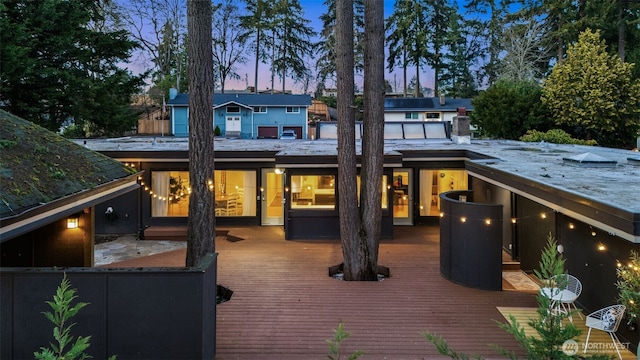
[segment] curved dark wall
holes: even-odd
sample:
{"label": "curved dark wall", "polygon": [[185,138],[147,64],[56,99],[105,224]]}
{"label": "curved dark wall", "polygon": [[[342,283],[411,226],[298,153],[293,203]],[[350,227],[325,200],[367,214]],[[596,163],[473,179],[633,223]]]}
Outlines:
{"label": "curved dark wall", "polygon": [[[441,274],[450,281],[469,287],[490,290],[502,290],[502,259],[501,255],[502,235],[502,205],[496,204],[483,204],[473,203],[473,191],[452,191],[440,194],[442,215],[440,221],[440,256]],[[463,202],[458,200],[460,195],[467,196],[467,201]]]}

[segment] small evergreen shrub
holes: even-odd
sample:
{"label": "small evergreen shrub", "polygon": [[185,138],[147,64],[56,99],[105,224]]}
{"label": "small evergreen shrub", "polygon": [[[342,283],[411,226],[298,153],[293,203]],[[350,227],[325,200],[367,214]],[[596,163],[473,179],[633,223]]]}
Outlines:
{"label": "small evergreen shrub", "polygon": [[542,132],[535,130],[528,130],[524,135],[520,137],[520,141],[527,142],[539,142],[544,141],[549,143],[560,144],[569,144],[588,145],[593,146],[598,144],[595,140],[587,140],[575,139],[571,137],[571,135],[560,129],[553,129],[546,132]]}
{"label": "small evergreen shrub", "polygon": [[[46,301],[53,311],[43,312],[46,318],[54,324],[53,335],[55,343],[51,343],[49,348],[41,347],[41,351],[33,353],[36,360],[71,360],[92,358],[84,352],[90,347],[90,336],[84,337],[80,336],[76,339],[71,334],[71,330],[75,324],[67,322],[89,303],[82,302],[72,303],[77,298],[76,289],[72,289],[70,283],[65,274],[64,275],[62,281],[53,297],[53,301]],[[112,356],[108,360],[115,360],[116,356]]]}
{"label": "small evergreen shrub", "polygon": [[[338,328],[333,330],[334,334],[333,339],[326,341],[329,346],[330,350],[330,355],[326,356],[331,360],[340,360],[341,354],[340,350],[341,344],[344,341],[350,336],[350,333],[344,330],[344,324],[339,322]],[[363,352],[358,350],[351,354],[348,358],[348,360],[355,360],[363,354]]]}
{"label": "small evergreen shrub", "polygon": [[628,264],[618,263],[616,271],[617,275],[617,279],[616,286],[619,292],[619,299],[620,303],[626,306],[628,319],[628,323],[631,324],[635,322],[640,314],[640,254],[633,250],[630,253],[630,259]]}

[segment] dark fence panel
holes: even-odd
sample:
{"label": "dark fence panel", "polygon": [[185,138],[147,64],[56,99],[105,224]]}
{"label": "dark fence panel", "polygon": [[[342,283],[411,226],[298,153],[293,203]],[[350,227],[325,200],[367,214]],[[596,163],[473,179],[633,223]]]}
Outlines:
{"label": "dark fence panel", "polygon": [[51,310],[45,301],[52,301],[53,296],[65,272],[73,288],[77,289],[77,301],[90,303],[70,320],[76,324],[72,329],[72,336],[91,336],[88,354],[97,359],[104,359],[114,354],[120,359],[211,359],[215,357],[216,253],[206,257],[198,267],[190,268],[103,269],[97,268],[75,268],[61,269],[39,268],[0,268],[0,300],[2,304],[0,311],[0,330],[2,334],[0,345],[0,359],[33,359],[33,353],[53,342],[52,331],[54,325],[47,320],[42,313]]}

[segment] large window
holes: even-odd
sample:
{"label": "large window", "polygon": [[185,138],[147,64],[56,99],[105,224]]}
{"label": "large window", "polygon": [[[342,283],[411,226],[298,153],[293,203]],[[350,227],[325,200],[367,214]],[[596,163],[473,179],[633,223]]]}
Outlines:
{"label": "large window", "polygon": [[[256,172],[243,170],[216,170],[214,178],[215,196],[215,215],[219,217],[228,216],[256,216]],[[151,205],[152,217],[188,217],[190,187],[188,171],[153,171],[152,176],[152,185],[150,193],[152,197]]]}
{"label": "large window", "polygon": [[291,178],[291,207],[295,209],[335,209],[335,175],[293,175]]}
{"label": "large window", "polygon": [[468,175],[466,170],[434,170],[420,169],[419,177],[420,185],[420,199],[419,204],[420,216],[439,216],[440,210],[440,201],[439,197],[440,193],[455,190],[468,190]]}
{"label": "large window", "polygon": [[214,182],[215,190],[215,215],[219,217],[256,216],[256,172],[243,170],[215,170]]}
{"label": "large window", "polygon": [[150,191],[152,216],[157,217],[184,217],[188,216],[190,187],[188,171],[153,171],[151,177],[152,186]]}

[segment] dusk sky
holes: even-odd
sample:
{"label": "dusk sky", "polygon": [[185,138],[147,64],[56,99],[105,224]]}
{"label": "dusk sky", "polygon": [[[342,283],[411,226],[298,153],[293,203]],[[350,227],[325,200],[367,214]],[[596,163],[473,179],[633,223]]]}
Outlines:
{"label": "dusk sky", "polygon": [[[322,28],[322,23],[319,18],[323,13],[326,13],[326,6],[323,0],[299,0],[304,10],[303,17],[311,21],[309,25],[318,33]],[[242,78],[242,80],[234,81],[227,81],[225,90],[238,90],[245,89],[247,84],[251,87],[254,83],[254,69],[255,63],[253,58],[250,58],[248,62],[240,67],[238,73]],[[260,63],[259,78],[259,89],[271,88],[271,74],[267,65]],[[402,91],[402,74],[401,70],[397,70],[392,74],[388,74],[384,77],[394,86],[394,79],[397,86],[397,91]],[[428,87],[433,87],[433,74],[429,70],[421,72],[421,82]],[[294,83],[292,79],[287,79],[285,83],[287,90],[291,90],[295,93],[302,93],[302,85]],[[385,17],[392,13],[394,0],[385,0]],[[274,88],[279,91],[282,87],[282,84],[276,75]],[[362,91],[362,80],[361,76],[356,75],[356,82]],[[315,91],[316,85],[314,80],[308,90],[312,92]],[[409,79],[415,75],[415,69],[412,69],[413,74],[409,73],[408,77]],[[331,87],[336,85],[327,82],[326,86]],[[315,68],[315,63],[311,63],[310,66]]]}

